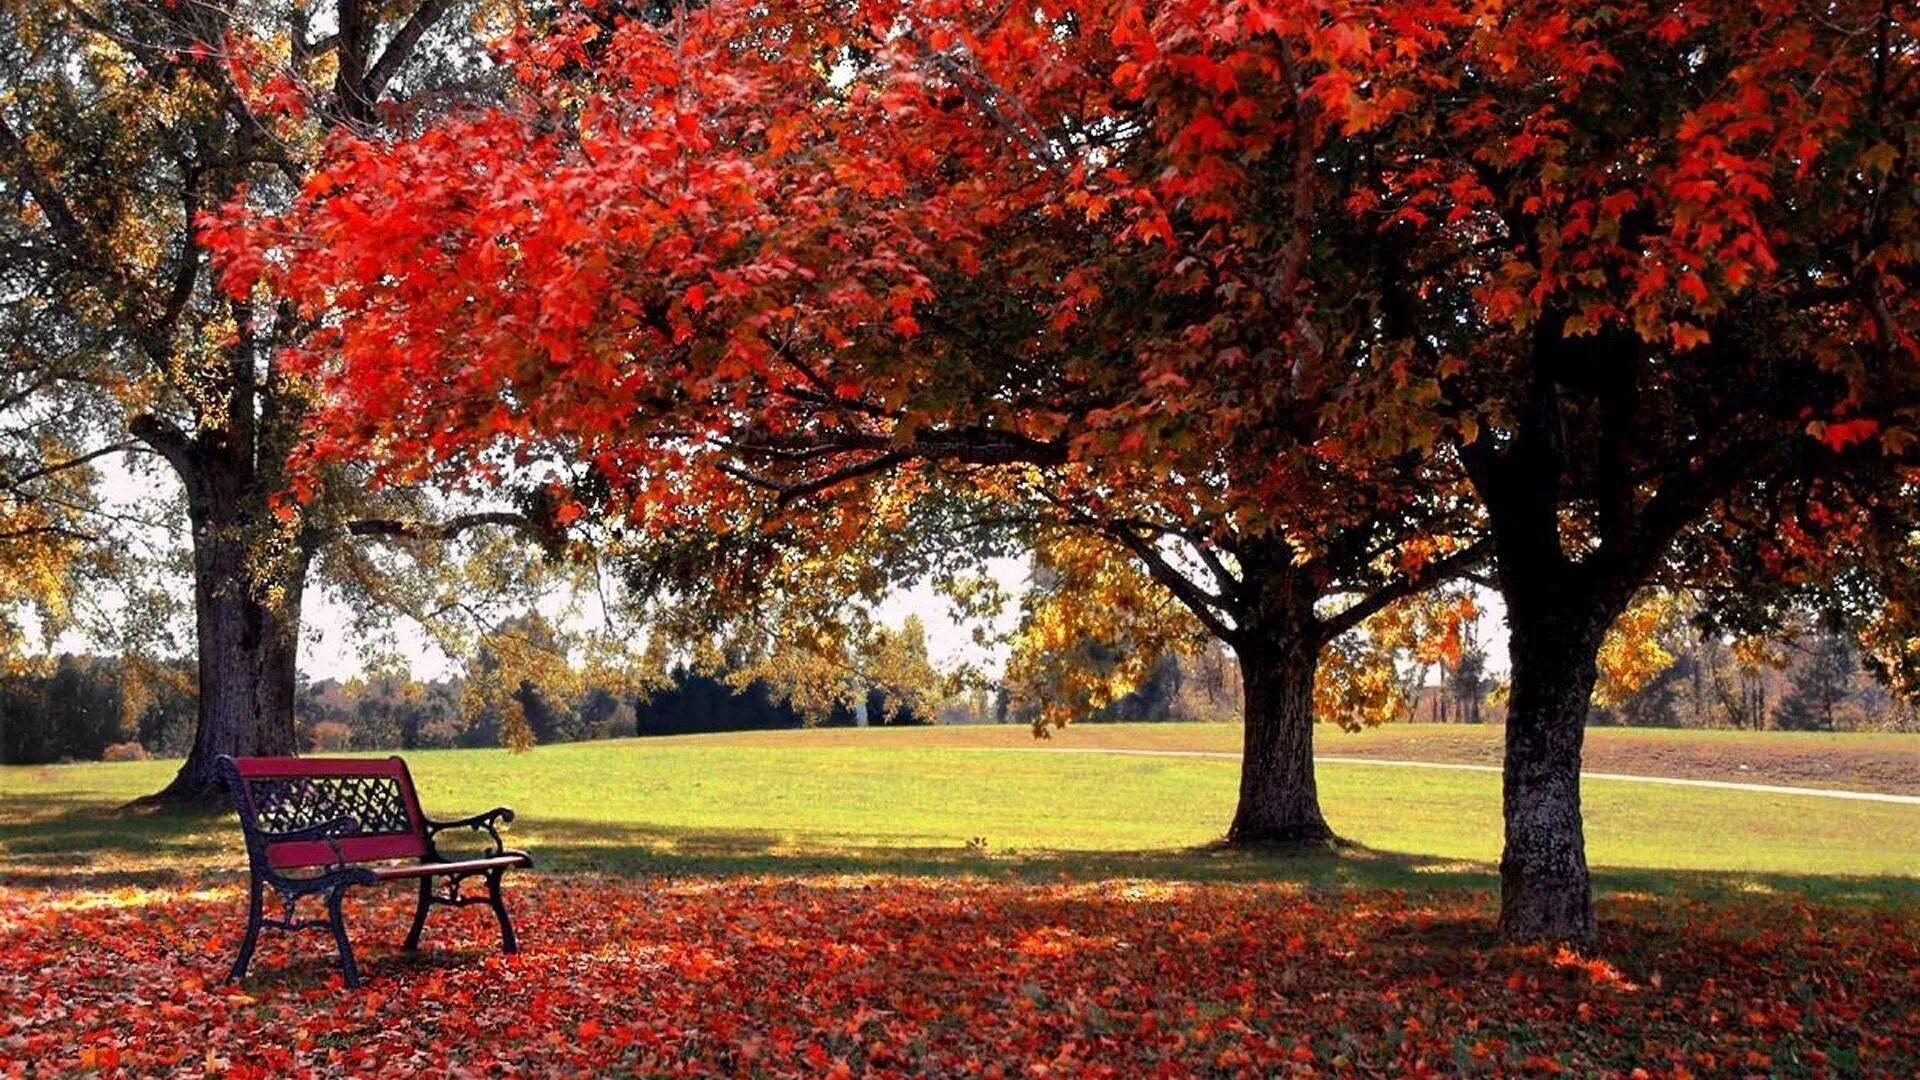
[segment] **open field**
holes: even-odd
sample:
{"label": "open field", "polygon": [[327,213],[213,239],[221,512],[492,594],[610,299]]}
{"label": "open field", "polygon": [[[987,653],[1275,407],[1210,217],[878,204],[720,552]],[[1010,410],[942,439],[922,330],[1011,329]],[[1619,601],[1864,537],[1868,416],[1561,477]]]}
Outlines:
{"label": "open field", "polygon": [[[764,872],[790,866],[1103,875],[1148,872],[1163,876],[1264,876],[1268,867],[1195,850],[1220,836],[1232,811],[1238,764],[1223,759],[1017,752],[1034,744],[1019,728],[796,732],[610,741],[544,747],[521,757],[498,751],[439,751],[408,755],[430,808],[453,812],[504,801],[520,811],[519,839],[562,870]],[[1585,786],[1590,858],[1612,878],[1634,883],[1644,871],[1677,871],[1702,880],[1767,879],[1771,888],[1802,884],[1824,896],[1915,892],[1920,868],[1920,807],[1592,780]],[[114,815],[111,809],[161,785],[176,765],[158,761],[0,770],[0,845],[7,880],[65,879],[75,872],[122,876],[229,868],[237,855],[237,835],[228,821]],[[1322,763],[1320,780],[1325,808],[1336,829],[1373,855],[1329,861],[1328,873],[1393,884],[1456,882],[1483,886],[1500,846],[1499,783],[1493,774]],[[1222,748],[1235,728],[1085,727],[1050,740],[1055,747]],[[1365,732],[1351,743],[1410,753],[1408,745]]]}
{"label": "open field", "polygon": [[[1765,732],[1595,727],[1586,732],[1585,767],[1593,772],[1748,782],[1920,795],[1920,734]],[[803,736],[809,745],[885,745],[890,738],[917,746],[1065,749],[1111,749],[1238,753],[1241,728],[1236,724],[1086,724],[1061,730],[1048,739],[1036,740],[1021,726],[948,727],[921,731],[826,729],[810,733],[754,732],[699,737],[727,745],[777,746]],[[1500,766],[1503,752],[1503,728],[1489,725],[1397,724],[1351,733],[1322,725],[1317,734],[1317,753],[1328,758],[1353,757]]]}
{"label": "open field", "polygon": [[[1495,944],[1492,862],[1499,850],[1498,777],[1485,773],[1326,763],[1320,777],[1328,816],[1359,847],[1338,856],[1292,857],[1210,851],[1231,811],[1238,765],[1226,759],[1022,752],[1017,732],[986,730],[808,732],[645,740],[408,755],[429,810],[449,815],[509,802],[521,815],[509,837],[540,860],[510,888],[526,952],[497,958],[485,909],[436,914],[419,958],[396,949],[411,904],[402,889],[362,891],[348,905],[368,989],[340,990],[322,937],[269,934],[244,989],[219,983],[241,928],[240,839],[229,815],[118,814],[115,808],[165,781],[173,762],[0,769],[0,1071],[434,1075],[720,1074],[1023,1075],[1629,1075],[1914,1075],[1920,1064],[1920,807],[1599,780],[1585,788],[1604,936],[1589,954]],[[1083,728],[1055,745],[1219,750],[1235,729]]]}

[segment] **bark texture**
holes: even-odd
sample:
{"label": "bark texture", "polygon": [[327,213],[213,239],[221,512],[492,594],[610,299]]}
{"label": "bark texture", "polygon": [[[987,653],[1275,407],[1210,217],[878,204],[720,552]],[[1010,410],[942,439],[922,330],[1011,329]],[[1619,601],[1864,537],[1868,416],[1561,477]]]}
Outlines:
{"label": "bark texture", "polygon": [[165,803],[219,803],[226,795],[214,764],[220,754],[282,756],[296,753],[294,696],[304,584],[317,538],[306,527],[282,522],[273,504],[287,486],[286,459],[299,434],[299,405],[261,390],[258,375],[264,371],[266,386],[278,385],[273,359],[260,366],[245,318],[237,318],[243,332],[229,359],[230,393],[223,399],[219,425],[188,430],[159,416],[140,416],[130,427],[172,467],[185,491],[190,522],[198,668],[198,716],[192,749],[174,781],[146,801]]}
{"label": "bark texture", "polygon": [[1311,641],[1297,640],[1276,644],[1246,645],[1239,650],[1245,709],[1243,757],[1237,809],[1227,837],[1230,844],[1244,845],[1328,846],[1336,840],[1323,815],[1318,800],[1313,751],[1313,692],[1319,648]]}
{"label": "bark texture", "polygon": [[287,756],[297,752],[293,711],[304,565],[282,575],[268,588],[248,569],[245,541],[217,539],[202,541],[196,528],[194,583],[197,633],[200,649],[198,678],[199,706],[194,744],[181,770],[160,798],[173,801],[215,801],[225,794],[213,765],[220,754]]}
{"label": "bark texture", "polygon": [[1605,624],[1585,619],[1522,618],[1512,624],[1512,692],[1507,723],[1503,791],[1505,843],[1500,869],[1502,890],[1500,930],[1508,940],[1591,941],[1597,933],[1584,840],[1580,792],[1580,773],[1584,730],[1597,671],[1597,656]]}

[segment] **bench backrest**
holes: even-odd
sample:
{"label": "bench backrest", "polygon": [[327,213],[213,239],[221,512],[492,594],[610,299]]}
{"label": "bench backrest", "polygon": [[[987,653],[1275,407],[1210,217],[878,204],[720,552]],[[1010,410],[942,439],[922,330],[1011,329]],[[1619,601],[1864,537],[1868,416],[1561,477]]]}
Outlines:
{"label": "bench backrest", "polygon": [[[324,865],[342,858],[349,862],[423,858],[428,852],[424,817],[406,764],[399,756],[382,759],[246,757],[230,759],[229,784],[249,842],[249,853],[277,870]],[[315,827],[345,817],[353,819],[354,827],[335,836],[339,854],[324,839],[267,842],[263,835]]]}

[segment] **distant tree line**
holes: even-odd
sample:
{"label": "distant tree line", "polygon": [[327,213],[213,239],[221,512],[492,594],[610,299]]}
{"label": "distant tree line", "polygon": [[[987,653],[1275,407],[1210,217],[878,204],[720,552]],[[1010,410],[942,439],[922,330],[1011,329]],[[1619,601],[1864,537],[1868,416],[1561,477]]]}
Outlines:
{"label": "distant tree line", "polygon": [[1616,706],[1595,709],[1594,722],[1635,726],[1823,731],[1876,730],[1920,730],[1920,713],[1870,674],[1851,635],[1824,629],[1813,629],[1781,639],[1732,643],[1709,636],[1695,637],[1667,668]]}
{"label": "distant tree line", "polygon": [[[425,682],[399,673],[296,681],[294,746],[300,753],[528,746],[615,737],[870,724],[891,726],[992,718],[991,698],[980,692],[962,696],[927,660],[923,626],[911,618],[899,629],[884,628],[848,657],[827,659],[790,647],[763,645],[757,654],[725,653],[673,662],[655,656],[653,672],[617,672],[574,655],[568,637],[536,614],[506,620],[480,639],[462,673]],[[183,756],[192,745],[196,711],[194,666],[188,659],[165,664],[103,656],[67,654],[35,661],[0,674],[0,764],[39,764],[63,761]]]}
{"label": "distant tree line", "polygon": [[[517,680],[501,708],[474,705],[466,676],[421,681],[392,675],[299,681],[295,697],[296,735],[302,753],[498,747],[510,722],[525,722],[537,745],[618,737],[831,727],[923,725],[937,723],[1031,723],[1032,702],[1021,702],[1002,687],[979,686],[945,698],[936,709],[918,709],[893,702],[877,687],[858,703],[837,702],[822,715],[809,714],[765,679],[733,682],[726,673],[675,666],[659,685],[628,696],[597,685],[574,695],[552,693],[530,680]],[[118,658],[68,654],[46,664],[43,671],[0,678],[0,760],[7,764],[178,756],[190,746],[194,716],[190,663],[172,665],[172,679],[150,688]],[[1204,655],[1162,658],[1148,681],[1084,722],[1149,722],[1229,719],[1236,714],[1238,685],[1230,657],[1212,650]]]}
{"label": "distant tree line", "polygon": [[[1740,639],[1688,629],[1659,635],[1647,670],[1626,676],[1630,685],[1610,693],[1605,685],[1597,693],[1590,722],[1602,725],[1705,729],[1827,731],[1920,731],[1920,711],[1877,677],[1852,634],[1812,625],[1768,638]],[[1486,651],[1474,646],[1462,652],[1458,664],[1439,664],[1435,681],[1422,688],[1413,718],[1431,722],[1473,723],[1504,721],[1506,686],[1488,673]]]}
{"label": "distant tree line", "polygon": [[0,764],[40,764],[68,760],[124,759],[183,755],[191,744],[196,708],[193,665],[186,661],[162,664],[116,657],[64,654],[0,674]]}
{"label": "distant tree line", "polygon": [[[875,687],[819,709],[804,708],[773,679],[679,663],[637,693],[594,683],[575,672],[563,678],[505,671],[497,648],[483,647],[465,675],[423,681],[392,675],[300,681],[296,691],[296,735],[301,752],[498,747],[510,727],[525,726],[535,745],[605,738],[801,728],[975,723],[1034,724],[1044,705],[1033,686],[976,684],[950,691],[930,684],[911,691]],[[1631,686],[1596,693],[1594,723],[1651,727],[1826,731],[1920,731],[1920,712],[1875,677],[1852,635],[1812,625],[1766,639],[1735,639],[1669,623],[1635,645],[1641,670],[1619,676]],[[193,665],[66,653],[0,678],[0,761],[7,764],[181,756],[190,746],[195,714]],[[1131,689],[1083,715],[1077,722],[1219,722],[1239,717],[1241,686],[1233,654],[1217,644],[1158,655]],[[1470,632],[1455,656],[1409,674],[1417,683],[1403,719],[1439,723],[1499,723],[1505,718],[1505,685],[1489,671],[1487,652]],[[1054,662],[1101,679],[1126,662],[1120,647],[1087,640]],[[495,695],[475,691],[488,680],[506,686]]]}

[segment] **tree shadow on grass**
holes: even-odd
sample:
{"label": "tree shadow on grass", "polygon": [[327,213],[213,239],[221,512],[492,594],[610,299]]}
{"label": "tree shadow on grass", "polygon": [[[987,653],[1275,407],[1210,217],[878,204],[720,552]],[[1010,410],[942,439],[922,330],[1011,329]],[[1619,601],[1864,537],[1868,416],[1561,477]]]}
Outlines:
{"label": "tree shadow on grass", "polygon": [[188,810],[135,811],[105,800],[57,795],[0,796],[0,885],[31,888],[66,889],[70,888],[157,887],[181,882],[203,871],[245,866],[244,846],[231,812]]}
{"label": "tree shadow on grass", "polygon": [[[123,1050],[186,1051],[165,1066],[192,1065],[206,1048],[260,1072],[284,1072],[289,1041],[334,1072],[420,1058],[478,1074],[823,1072],[818,1050],[861,1066],[921,1075],[969,1075],[993,1064],[1108,1064],[1114,1071],[1225,1075],[1256,1051],[1275,1074],[1304,1047],[1332,1072],[1514,1074],[1544,1071],[1546,1057],[1570,1075],[1622,1075],[1649,1062],[1707,1062],[1702,1072],[1913,1076],[1920,1048],[1912,1029],[1914,923],[1880,909],[1833,912],[1696,908],[1649,896],[1612,901],[1601,945],[1581,952],[1495,945],[1485,868],[1365,851],[1303,860],[1199,851],[996,855],[926,846],[793,853],[794,841],[774,834],[547,821],[520,836],[552,870],[516,884],[510,896],[524,952],[504,960],[487,911],[437,912],[419,954],[400,951],[412,909],[407,889],[357,890],[347,916],[366,989],[342,991],[327,935],[269,933],[245,985],[221,983],[236,948],[242,903],[236,893],[134,896],[119,911],[27,913],[0,935],[0,984],[29,988],[14,1028],[54,1071],[72,1071],[82,1050],[122,1030],[139,1033]],[[1190,889],[1101,882],[1062,888],[1001,884],[996,875],[1189,878],[1223,867],[1229,880],[1298,881],[1303,887]],[[1362,884],[1436,880],[1477,891],[1310,892],[1343,867]],[[933,875],[883,880],[826,876],[841,871]],[[163,1071],[139,1060],[128,1071]]]}
{"label": "tree shadow on grass", "polygon": [[[572,872],[600,872],[618,875],[777,876],[885,874],[924,877],[972,877],[1042,883],[1070,880],[1138,879],[1167,882],[1284,883],[1324,890],[1391,889],[1415,892],[1446,890],[1498,891],[1497,867],[1487,863],[1347,845],[1336,851],[1316,850],[1287,853],[1206,846],[1152,850],[1043,850],[1000,852],[937,843],[886,845],[815,832],[793,840],[773,831],[680,829],[652,826],[565,821],[544,823],[522,835],[546,868]],[[1801,899],[1854,906],[1910,908],[1920,902],[1920,878],[1600,867],[1594,870],[1596,892],[1624,903],[1675,897],[1712,901]]]}
{"label": "tree shadow on grass", "polygon": [[[534,853],[540,871],[642,877],[806,877],[874,874],[942,878],[975,878],[1035,883],[1132,879],[1167,882],[1288,883],[1314,890],[1496,891],[1498,875],[1488,863],[1348,846],[1336,852],[1279,853],[1206,847],[1134,851],[1080,850],[996,851],[926,835],[900,835],[880,844],[871,836],[558,820],[523,822],[508,841]],[[0,797],[0,886],[50,890],[162,887],[239,875],[246,863],[240,833],[231,813],[170,811],[133,812],[104,801],[68,796]],[[1682,898],[1762,904],[1797,898],[1819,903],[1912,910],[1920,905],[1920,879],[1602,867],[1595,871],[1596,890],[1614,907]]]}

